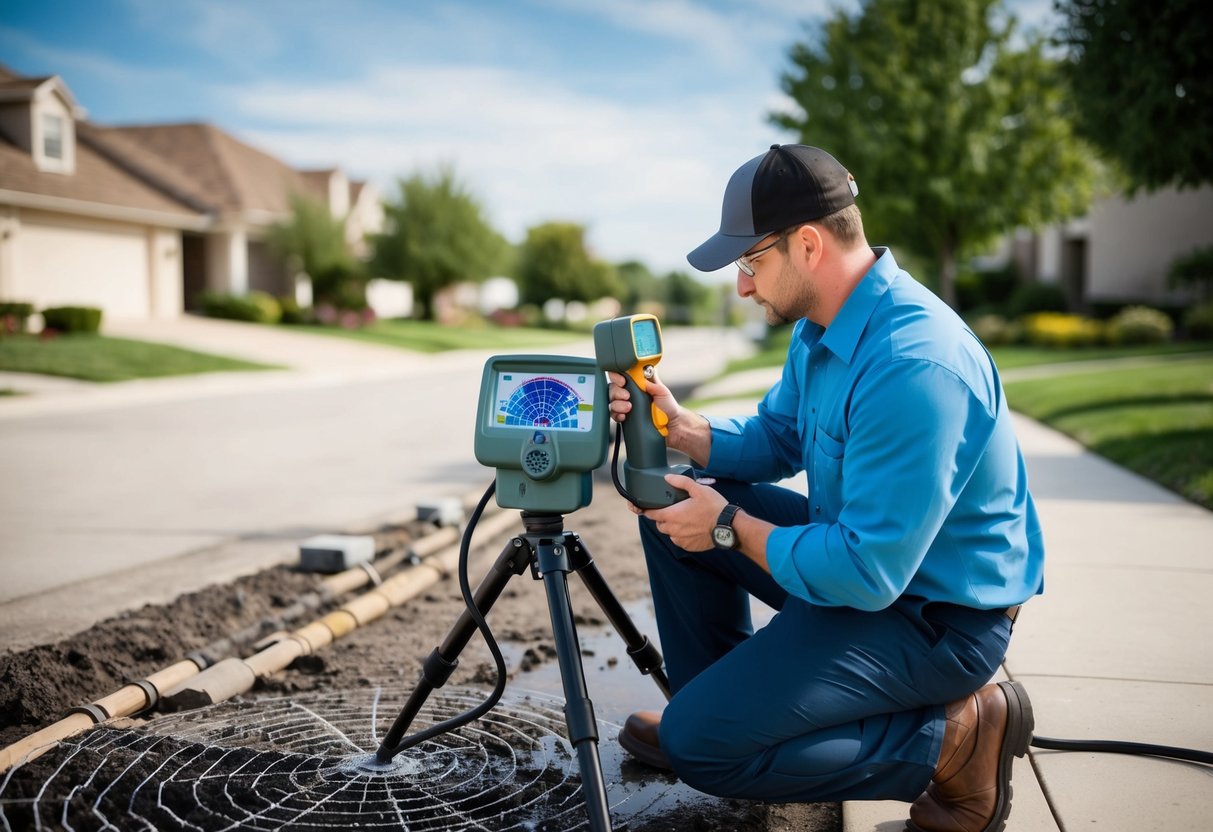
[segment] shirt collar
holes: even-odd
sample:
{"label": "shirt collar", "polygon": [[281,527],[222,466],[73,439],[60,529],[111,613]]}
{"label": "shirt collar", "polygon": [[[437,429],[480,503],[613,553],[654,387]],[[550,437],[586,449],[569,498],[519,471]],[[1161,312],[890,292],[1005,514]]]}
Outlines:
{"label": "shirt collar", "polygon": [[[876,261],[852,291],[834,319],[823,333],[820,327],[813,326],[817,333],[821,333],[819,343],[832,352],[845,363],[850,363],[863,332],[876,306],[900,271],[891,251],[885,247],[873,247],[873,252],[878,256]],[[806,334],[810,327],[806,326]]]}

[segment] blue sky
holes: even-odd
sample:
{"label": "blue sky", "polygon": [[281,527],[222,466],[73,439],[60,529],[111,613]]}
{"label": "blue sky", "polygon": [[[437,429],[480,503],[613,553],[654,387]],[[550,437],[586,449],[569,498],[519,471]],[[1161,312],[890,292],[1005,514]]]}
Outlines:
{"label": "blue sky", "polygon": [[[734,169],[775,142],[796,140],[766,123],[766,113],[788,106],[779,85],[789,46],[835,7],[856,8],[858,0],[452,0],[344,0],[0,0],[0,62],[25,75],[60,74],[93,121],[107,125],[206,120],[297,167],[340,167],[353,177],[372,180],[387,196],[395,196],[395,179],[450,163],[498,229],[515,242],[539,221],[568,220],[585,224],[595,253],[614,262],[639,258],[658,271],[689,269],[684,254],[716,230],[723,186]],[[1052,0],[1019,0],[1013,4],[1021,19],[1037,22],[1046,16]]]}

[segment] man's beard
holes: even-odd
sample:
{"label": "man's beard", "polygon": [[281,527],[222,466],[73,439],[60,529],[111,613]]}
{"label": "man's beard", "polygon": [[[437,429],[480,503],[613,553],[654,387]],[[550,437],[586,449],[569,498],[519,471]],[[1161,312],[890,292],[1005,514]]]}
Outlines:
{"label": "man's beard", "polygon": [[764,308],[767,326],[780,326],[807,316],[813,307],[817,305],[818,295],[816,290],[806,277],[799,277],[785,258],[778,277],[779,285],[786,287],[797,287],[796,295],[781,308],[776,306],[772,301],[763,299],[758,303]]}
{"label": "man's beard", "polygon": [[785,313],[779,310],[770,302],[763,302],[762,304],[764,311],[767,325],[772,327],[779,326],[791,322],[790,318],[786,317]]}

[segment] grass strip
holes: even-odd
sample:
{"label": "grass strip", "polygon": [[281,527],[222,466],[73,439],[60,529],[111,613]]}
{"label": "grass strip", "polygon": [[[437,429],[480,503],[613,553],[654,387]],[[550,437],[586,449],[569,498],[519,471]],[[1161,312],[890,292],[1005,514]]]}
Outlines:
{"label": "grass strip", "polygon": [[360,329],[307,325],[291,326],[292,330],[345,338],[397,348],[429,353],[461,349],[500,349],[504,351],[551,346],[585,338],[585,334],[571,331],[521,327],[471,326],[451,326],[425,321],[391,319],[378,321]]}
{"label": "grass strip", "polygon": [[213,372],[278,369],[270,366],[202,353],[167,345],[89,334],[70,334],[44,339],[31,335],[16,335],[0,338],[0,370],[65,377],[97,382],[109,382]]}
{"label": "grass strip", "polygon": [[1058,377],[1008,382],[1005,386],[1010,406],[1069,435],[1093,451],[1168,488],[1197,503],[1213,509],[1213,358],[1142,367],[1104,370],[1089,373],[1073,372]]}

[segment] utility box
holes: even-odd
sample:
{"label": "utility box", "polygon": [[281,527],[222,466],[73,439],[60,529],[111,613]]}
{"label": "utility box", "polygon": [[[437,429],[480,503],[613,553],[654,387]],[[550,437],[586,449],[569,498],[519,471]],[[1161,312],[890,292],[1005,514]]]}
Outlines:
{"label": "utility box", "polygon": [[307,539],[300,544],[300,567],[303,571],[327,573],[334,573],[374,560],[374,539],[370,536],[338,535],[321,535]]}
{"label": "utility box", "polygon": [[432,522],[441,527],[459,527],[465,519],[462,501],[457,498],[451,497],[441,499],[419,502],[417,506],[417,520],[424,522]]}

